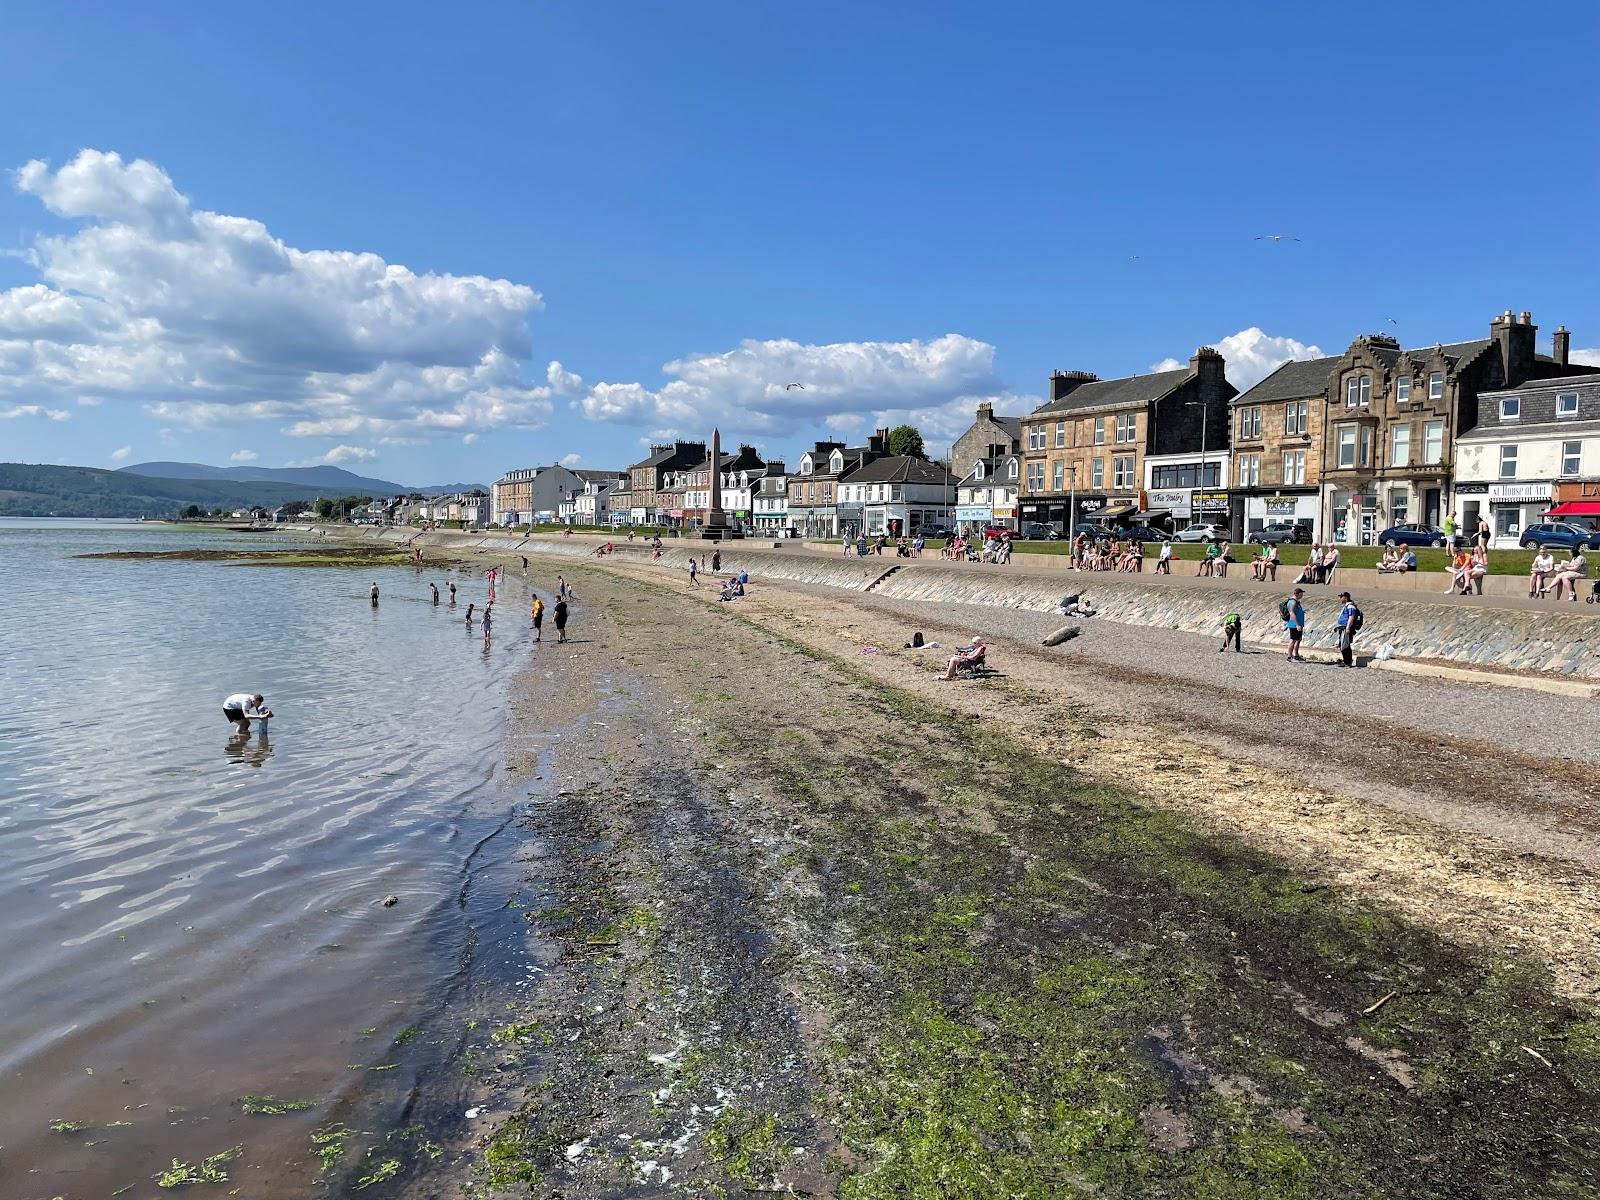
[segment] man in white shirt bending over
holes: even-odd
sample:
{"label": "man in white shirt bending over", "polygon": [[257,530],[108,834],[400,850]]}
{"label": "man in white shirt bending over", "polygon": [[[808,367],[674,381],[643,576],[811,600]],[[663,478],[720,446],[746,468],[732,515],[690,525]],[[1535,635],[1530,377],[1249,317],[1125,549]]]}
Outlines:
{"label": "man in white shirt bending over", "polygon": [[271,711],[265,707],[264,698],[261,694],[237,693],[228,696],[224,701],[223,709],[226,719],[235,725],[240,734],[249,734],[251,720],[264,720],[272,715]]}

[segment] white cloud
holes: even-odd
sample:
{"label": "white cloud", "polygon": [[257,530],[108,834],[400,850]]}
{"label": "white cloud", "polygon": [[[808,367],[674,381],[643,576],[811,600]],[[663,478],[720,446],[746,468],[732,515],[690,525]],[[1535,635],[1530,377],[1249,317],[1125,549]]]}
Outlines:
{"label": "white cloud", "polygon": [[1600,347],[1595,348],[1579,349],[1570,350],[1569,362],[1575,364],[1600,367]]}
{"label": "white cloud", "polygon": [[124,461],[131,456],[132,450],[132,445],[125,445],[111,452],[109,458],[115,462],[120,462]]}
{"label": "white cloud", "polygon": [[471,432],[463,435],[462,440],[463,444],[470,445],[475,444],[479,439],[479,434],[475,432]]}
{"label": "white cloud", "polygon": [[91,394],[142,401],[157,419],[193,427],[266,420],[287,422],[297,436],[423,436],[508,425],[537,426],[549,416],[552,386],[530,384],[522,375],[532,350],[527,318],[542,305],[534,289],[502,279],[415,272],[366,252],[297,249],[275,238],[260,221],[196,209],[158,165],[85,149],[59,170],[34,160],[15,172],[15,185],[58,216],[83,223],[74,232],[35,240],[26,257],[41,281],[0,292],[0,394]]}
{"label": "white cloud", "polygon": [[355,445],[341,444],[335,446],[320,456],[301,465],[341,465],[353,462],[367,462],[378,458],[377,452],[370,448]]}
{"label": "white cloud", "polygon": [[698,428],[716,423],[738,435],[787,435],[846,419],[891,411],[931,411],[956,401],[964,403],[998,392],[992,345],[956,333],[925,341],[802,344],[791,340],[744,341],[737,349],[718,354],[700,354],[668,362],[662,368],[669,381],[656,390],[639,383],[598,383],[583,397],[582,410],[591,419],[634,423],[648,421]]}
{"label": "white cloud", "polygon": [[565,369],[559,361],[552,360],[548,365],[546,375],[549,386],[556,394],[572,396],[581,394],[584,390],[584,381],[582,376]]}
{"label": "white cloud", "polygon": [[96,407],[100,405],[101,401],[98,397],[90,396],[79,396],[77,399],[77,404],[86,407]]}
{"label": "white cloud", "polygon": [[233,452],[230,456],[231,461],[242,464],[256,461],[258,457],[257,452],[249,450],[241,450]]}
{"label": "white cloud", "polygon": [[582,455],[576,452],[572,452],[560,457],[559,464],[571,468],[576,467],[582,460]]}
{"label": "white cloud", "polygon": [[[1246,391],[1286,362],[1322,357],[1326,354],[1316,345],[1301,342],[1293,338],[1268,335],[1258,327],[1251,327],[1222,338],[1212,344],[1225,358],[1227,379],[1241,392]],[[1151,371],[1173,370],[1186,366],[1188,361],[1169,357],[1151,365]]]}
{"label": "white cloud", "polygon": [[52,409],[34,403],[24,405],[14,405],[5,409],[0,409],[0,419],[15,419],[25,417],[45,417],[53,421],[60,422],[70,420],[72,415],[68,410]]}

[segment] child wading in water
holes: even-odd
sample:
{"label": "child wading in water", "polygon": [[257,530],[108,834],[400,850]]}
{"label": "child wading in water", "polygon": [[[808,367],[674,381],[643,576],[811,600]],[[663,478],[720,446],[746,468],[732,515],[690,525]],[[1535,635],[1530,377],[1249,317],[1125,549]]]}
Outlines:
{"label": "child wading in water", "polygon": [[492,618],[492,603],[485,607],[483,614],[482,622],[483,634],[486,641],[490,638],[491,634]]}

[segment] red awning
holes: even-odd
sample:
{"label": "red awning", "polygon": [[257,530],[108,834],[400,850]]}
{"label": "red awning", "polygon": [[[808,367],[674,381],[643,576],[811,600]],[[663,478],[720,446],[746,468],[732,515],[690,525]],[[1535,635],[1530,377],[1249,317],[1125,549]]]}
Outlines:
{"label": "red awning", "polygon": [[1557,518],[1572,517],[1600,517],[1600,500],[1580,500],[1560,503],[1549,510],[1549,515]]}

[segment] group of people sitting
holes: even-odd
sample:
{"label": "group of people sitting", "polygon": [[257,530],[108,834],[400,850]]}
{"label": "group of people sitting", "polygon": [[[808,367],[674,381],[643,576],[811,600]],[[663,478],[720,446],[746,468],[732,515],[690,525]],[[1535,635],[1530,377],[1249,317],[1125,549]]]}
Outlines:
{"label": "group of people sitting", "polygon": [[[1566,593],[1568,599],[1574,602],[1578,599],[1578,582],[1588,578],[1588,562],[1580,547],[1573,546],[1568,559],[1558,564],[1548,548],[1539,546],[1530,568],[1529,597],[1545,598],[1553,588],[1557,601]],[[1591,602],[1600,594],[1600,580],[1596,580],[1591,591]]]}
{"label": "group of people sitting", "polygon": [[1079,570],[1092,571],[1114,571],[1134,573],[1142,573],[1143,553],[1142,543],[1132,538],[1125,540],[1112,537],[1090,538],[1081,532],[1074,537],[1072,552],[1073,565]]}
{"label": "group of people sitting", "polygon": [[737,575],[729,577],[723,584],[719,598],[720,602],[728,602],[746,595],[746,584],[748,580],[748,573],[741,568]]}
{"label": "group of people sitting", "polygon": [[1417,559],[1414,551],[1408,547],[1402,551],[1395,546],[1386,547],[1377,568],[1378,574],[1402,574],[1417,571]]}
{"label": "group of people sitting", "polygon": [[959,561],[978,561],[1002,565],[1009,562],[1012,554],[1012,543],[1010,537],[992,533],[982,540],[981,548],[971,539],[959,534],[948,540],[940,552],[941,557]]}
{"label": "group of people sitting", "polygon": [[1445,590],[1446,594],[1483,594],[1483,580],[1488,572],[1488,550],[1483,544],[1477,544],[1469,551],[1463,546],[1458,546],[1447,569],[1450,576],[1450,584]]}

